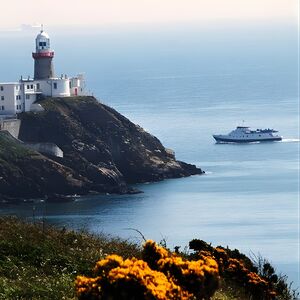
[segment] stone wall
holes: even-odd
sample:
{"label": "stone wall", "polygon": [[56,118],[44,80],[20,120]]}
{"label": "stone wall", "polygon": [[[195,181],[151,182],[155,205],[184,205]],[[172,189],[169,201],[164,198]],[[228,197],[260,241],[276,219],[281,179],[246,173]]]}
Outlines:
{"label": "stone wall", "polygon": [[44,154],[46,154],[58,157],[63,157],[63,152],[56,144],[50,143],[24,143],[24,146],[30,149],[38,152]]}
{"label": "stone wall", "polygon": [[1,120],[0,118],[0,130],[4,130],[9,132],[13,137],[18,138],[19,134],[20,127],[21,121],[17,119],[7,119]]}

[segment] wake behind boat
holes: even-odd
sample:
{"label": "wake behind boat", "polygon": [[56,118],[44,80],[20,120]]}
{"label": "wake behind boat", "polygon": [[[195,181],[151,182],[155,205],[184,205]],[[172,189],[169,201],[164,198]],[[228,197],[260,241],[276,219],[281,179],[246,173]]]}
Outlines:
{"label": "wake behind boat", "polygon": [[251,130],[250,127],[244,126],[238,126],[237,128],[226,135],[213,135],[214,139],[218,142],[222,142],[243,143],[255,142],[270,141],[281,141],[283,137],[276,134],[278,131],[271,129],[261,129]]}

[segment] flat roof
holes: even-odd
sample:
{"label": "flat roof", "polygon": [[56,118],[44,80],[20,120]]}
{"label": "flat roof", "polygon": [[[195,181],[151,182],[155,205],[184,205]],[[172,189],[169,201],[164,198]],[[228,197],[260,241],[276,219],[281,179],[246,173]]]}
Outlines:
{"label": "flat roof", "polygon": [[0,82],[0,85],[12,85],[15,84],[13,85],[17,84],[21,84],[18,82]]}

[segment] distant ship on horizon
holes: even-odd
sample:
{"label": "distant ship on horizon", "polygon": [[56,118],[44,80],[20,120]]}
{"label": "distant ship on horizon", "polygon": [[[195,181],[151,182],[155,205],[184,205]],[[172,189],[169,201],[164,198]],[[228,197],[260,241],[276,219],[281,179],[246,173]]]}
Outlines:
{"label": "distant ship on horizon", "polygon": [[283,136],[279,136],[277,131],[273,129],[261,129],[251,130],[250,127],[246,126],[237,126],[235,130],[232,131],[226,135],[213,135],[214,139],[218,142],[241,143],[259,142],[272,141],[281,141]]}

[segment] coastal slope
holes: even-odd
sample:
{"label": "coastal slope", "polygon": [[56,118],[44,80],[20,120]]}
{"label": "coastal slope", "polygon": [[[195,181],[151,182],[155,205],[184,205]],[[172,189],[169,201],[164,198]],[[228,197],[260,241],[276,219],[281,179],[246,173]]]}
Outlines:
{"label": "coastal slope", "polygon": [[58,193],[71,194],[79,192],[88,191],[89,182],[84,178],[77,174],[72,170],[34,151],[28,149],[20,142],[15,139],[7,132],[4,131],[0,133],[0,200],[9,200],[21,198],[42,197],[49,194]]}
{"label": "coastal slope", "polygon": [[[19,139],[28,143],[53,143],[63,150],[64,158],[52,157],[44,157],[72,174],[82,188],[77,189],[79,193],[95,192],[126,193],[130,192],[129,184],[163,180],[169,178],[178,178],[202,173],[201,168],[176,160],[172,151],[165,148],[157,138],[148,133],[139,126],[134,124],[125,117],[112,108],[100,103],[93,97],[68,97],[66,98],[49,98],[39,101],[43,108],[44,112],[30,112],[20,114],[21,123]],[[60,189],[58,193],[65,194],[69,193],[71,189]],[[41,193],[47,192],[41,185]],[[26,189],[26,184],[24,184],[24,196]],[[31,175],[27,175],[30,181]]]}

